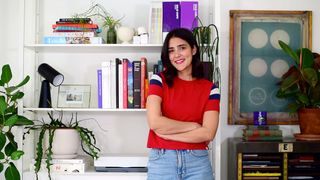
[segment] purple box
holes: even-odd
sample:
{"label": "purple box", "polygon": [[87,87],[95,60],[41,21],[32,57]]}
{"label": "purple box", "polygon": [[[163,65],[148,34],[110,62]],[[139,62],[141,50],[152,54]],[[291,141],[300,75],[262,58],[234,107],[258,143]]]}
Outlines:
{"label": "purple box", "polygon": [[265,111],[254,111],[253,114],[254,119],[253,117],[254,126],[255,125],[259,126],[262,125],[267,125],[267,112]]}
{"label": "purple box", "polygon": [[170,1],[171,2],[164,2],[162,3],[163,7],[163,23],[162,32],[165,33],[166,33],[176,28],[179,28],[180,26],[180,2],[178,1],[174,2]]}
{"label": "purple box", "polygon": [[180,4],[180,27],[186,28],[192,30],[193,28],[198,26],[198,21],[196,20],[195,19],[196,16],[198,16],[198,1],[181,1]]}

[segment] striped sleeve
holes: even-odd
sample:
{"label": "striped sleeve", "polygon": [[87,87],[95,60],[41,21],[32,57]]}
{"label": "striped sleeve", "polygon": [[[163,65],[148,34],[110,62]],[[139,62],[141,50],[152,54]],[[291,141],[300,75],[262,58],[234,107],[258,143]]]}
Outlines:
{"label": "striped sleeve", "polygon": [[209,95],[208,102],[207,102],[205,111],[212,110],[219,111],[220,109],[220,91],[218,87],[214,84],[213,84],[211,88],[210,94]]}
{"label": "striped sleeve", "polygon": [[153,74],[151,78],[149,84],[149,88],[148,95],[157,95],[161,97],[162,97],[163,91],[163,86],[162,79],[159,74]]}

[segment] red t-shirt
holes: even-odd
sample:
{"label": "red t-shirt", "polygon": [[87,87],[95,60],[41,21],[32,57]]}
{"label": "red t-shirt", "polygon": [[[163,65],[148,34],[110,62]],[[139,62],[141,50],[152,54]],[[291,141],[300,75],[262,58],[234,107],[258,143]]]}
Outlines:
{"label": "red t-shirt", "polygon": [[[202,124],[203,116],[204,112],[210,110],[219,111],[220,96],[219,89],[211,82],[205,79],[199,79],[191,81],[186,81],[179,78],[175,77],[172,88],[169,88],[164,79],[163,74],[154,74],[150,80],[149,95],[156,95],[162,98],[161,110],[163,116],[176,120],[182,121],[195,122]],[[188,143],[169,140],[166,140],[157,136],[153,130],[149,130],[148,145],[147,143],[148,148],[180,149],[206,149],[206,142],[198,143]]]}

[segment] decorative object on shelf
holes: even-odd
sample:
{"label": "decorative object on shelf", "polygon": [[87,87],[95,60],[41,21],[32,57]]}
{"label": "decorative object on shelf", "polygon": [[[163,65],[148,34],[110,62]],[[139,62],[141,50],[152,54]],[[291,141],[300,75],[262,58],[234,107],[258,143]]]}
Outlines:
{"label": "decorative object on shelf", "polygon": [[64,77],[63,75],[49,65],[45,63],[42,63],[38,68],[38,72],[45,80],[42,81],[41,88],[39,103],[39,108],[48,108],[52,107],[51,98],[50,87],[50,83],[55,86],[59,86],[63,83]]}
{"label": "decorative object on shelf", "polygon": [[90,106],[90,102],[91,86],[89,85],[62,85],[59,87],[58,100],[58,107],[61,108],[89,108]]}
{"label": "decorative object on shelf", "polygon": [[320,93],[320,54],[314,53],[308,48],[301,48],[296,51],[292,50],[292,49],[289,45],[282,41],[278,41],[281,48],[286,54],[290,56],[294,63],[283,75],[278,85],[281,86],[277,92],[277,98],[282,98],[289,99],[288,109],[293,113],[298,112],[298,116],[299,120],[301,134],[307,134],[320,135]]}
{"label": "decorative object on shelf", "polygon": [[122,26],[118,28],[117,31],[117,37],[120,38],[118,39],[122,41],[122,44],[129,44],[129,43],[132,39],[134,34],[134,30],[131,28],[124,26]]}
{"label": "decorative object on shelf", "polygon": [[[18,145],[16,141],[15,142],[15,137],[11,130],[13,127],[23,125],[31,125],[34,123],[25,117],[18,114],[18,102],[24,97],[24,93],[19,90],[24,85],[29,81],[30,77],[26,76],[19,84],[15,85],[9,84],[12,79],[12,72],[9,64],[7,64],[2,67],[0,83],[0,172],[0,176],[4,176],[6,180],[16,180],[20,179],[20,174],[17,168],[14,163],[14,161],[19,160],[23,156],[24,152],[18,149]],[[3,174],[3,170],[5,170]]]}
{"label": "decorative object on shelf", "polygon": [[[80,125],[83,120],[78,120],[77,114],[72,114],[70,120],[67,122],[63,122],[63,112],[61,111],[58,118],[54,118],[53,112],[49,113],[48,114],[50,120],[49,122],[41,121],[36,122],[40,122],[31,126],[26,126],[26,131],[23,136],[23,139],[25,139],[25,136],[30,133],[31,130],[40,130],[36,147],[35,168],[35,172],[38,180],[38,173],[41,168],[43,158],[46,158],[45,161],[49,179],[51,180],[50,168],[53,157],[62,157],[64,158],[68,156],[73,156],[73,154],[58,154],[59,147],[53,147],[56,145],[62,145],[59,143],[54,143],[57,141],[64,141],[62,140],[54,139],[58,137],[58,136],[64,139],[68,137],[67,135],[59,136],[59,133],[57,136],[57,130],[62,129],[68,129],[68,130],[72,129],[76,131],[81,143],[81,147],[83,151],[93,159],[98,158],[100,150],[96,145],[96,141],[94,133],[90,130]],[[48,144],[46,149],[43,148],[43,144],[46,137],[47,132]],[[69,140],[69,142],[73,140]],[[76,149],[77,147],[73,147]]]}
{"label": "decorative object on shelf", "polygon": [[[205,74],[208,80],[213,81],[219,88],[221,80],[221,76],[218,59],[219,41],[219,35],[217,27],[213,24],[209,24],[208,26],[204,26],[202,22],[198,16],[195,17],[193,24],[197,24],[199,25],[192,30],[195,37],[198,43],[200,50],[200,58],[203,63]],[[200,23],[195,23],[198,22]]]}
{"label": "decorative object on shelf", "polygon": [[298,124],[298,118],[290,115],[287,109],[287,105],[288,101],[285,99],[281,99],[276,96],[277,86],[276,84],[287,69],[291,66],[292,62],[281,50],[278,40],[289,42],[294,49],[301,47],[311,47],[312,11],[273,11],[251,10],[230,10],[230,17],[229,69],[228,122],[230,124],[238,125],[253,124],[253,111],[268,111],[268,124],[282,125]]}
{"label": "decorative object on shelf", "polygon": [[116,27],[120,25],[120,21],[122,20],[124,16],[118,19],[116,19],[111,15],[106,10],[101,4],[97,3],[97,4],[92,5],[88,10],[83,13],[81,13],[74,15],[74,16],[78,18],[81,17],[85,17],[89,18],[94,17],[102,18],[103,22],[103,27],[105,27],[107,28],[106,39],[107,44],[116,44],[117,37],[116,32]]}

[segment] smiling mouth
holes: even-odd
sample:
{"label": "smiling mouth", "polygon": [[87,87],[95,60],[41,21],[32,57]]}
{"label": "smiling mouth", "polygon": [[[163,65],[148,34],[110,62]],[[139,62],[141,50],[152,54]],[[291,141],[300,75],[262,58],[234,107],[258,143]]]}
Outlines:
{"label": "smiling mouth", "polygon": [[175,63],[178,64],[182,64],[184,61],[184,59],[178,59],[180,60],[176,60]]}

